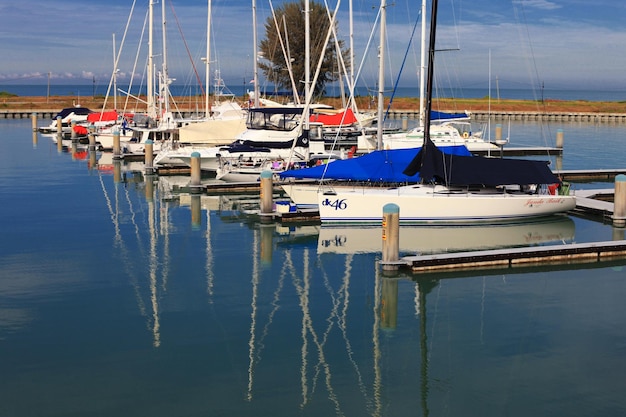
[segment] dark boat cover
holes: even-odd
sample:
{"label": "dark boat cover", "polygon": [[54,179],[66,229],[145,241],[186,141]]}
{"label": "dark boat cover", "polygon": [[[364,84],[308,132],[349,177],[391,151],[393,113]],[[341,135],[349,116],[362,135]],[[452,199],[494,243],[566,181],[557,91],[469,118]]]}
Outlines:
{"label": "dark boat cover", "polygon": [[495,186],[513,184],[523,185],[546,184],[552,184],[561,182],[557,176],[552,173],[546,161],[541,161],[505,158],[472,157],[442,153],[429,138],[415,157],[407,166],[403,173],[409,177],[418,173],[424,181],[441,183],[451,185]]}

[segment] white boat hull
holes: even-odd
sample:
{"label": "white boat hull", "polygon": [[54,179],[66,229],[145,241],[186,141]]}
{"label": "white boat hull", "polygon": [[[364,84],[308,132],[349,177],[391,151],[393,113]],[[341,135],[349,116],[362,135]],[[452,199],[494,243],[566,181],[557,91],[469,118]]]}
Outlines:
{"label": "white boat hull", "polygon": [[485,189],[475,192],[467,192],[459,190],[451,190],[443,186],[435,186],[418,184],[392,188],[371,186],[371,187],[356,186],[351,188],[346,187],[329,192],[321,191],[317,193],[321,223],[374,223],[382,221],[383,207],[388,204],[396,204],[399,208],[400,222],[406,224],[433,223],[451,223],[504,222],[550,215],[569,211],[575,208],[576,202],[574,196],[568,196],[541,194],[512,193],[494,189],[490,190]]}

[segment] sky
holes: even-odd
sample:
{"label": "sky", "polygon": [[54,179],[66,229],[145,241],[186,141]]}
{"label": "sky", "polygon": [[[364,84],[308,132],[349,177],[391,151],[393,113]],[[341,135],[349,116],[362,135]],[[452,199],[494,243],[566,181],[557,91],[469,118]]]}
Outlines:
{"label": "sky", "polygon": [[[516,88],[577,89],[626,90],[626,2],[611,0],[439,0],[436,65],[437,83],[452,88]],[[0,3],[0,85],[61,83],[76,84],[110,84],[113,67],[113,40],[119,56],[117,84],[128,83],[133,72],[140,78],[146,65],[146,46],[138,53],[139,45],[145,45],[148,35],[142,35],[149,0],[136,0],[131,16],[132,0],[89,0],[78,2],[51,0],[24,0]],[[248,85],[253,76],[253,35],[252,0],[212,0],[211,49],[210,72],[218,69],[227,85]],[[169,72],[175,83],[204,83],[206,66],[200,59],[206,55],[207,0],[167,0],[165,4],[167,16],[167,59]],[[420,0],[387,0],[387,33],[385,69],[385,85],[418,86],[420,38],[419,22],[412,41],[411,34],[416,23],[420,21]],[[362,67],[357,84],[375,89],[378,76],[377,48],[379,36],[375,21],[381,1],[353,0],[355,67]],[[258,40],[264,37],[263,25],[270,14],[270,5],[277,9],[284,1],[256,0]],[[339,37],[349,44],[348,0],[343,0],[339,6],[338,21]],[[161,3],[155,3],[155,63],[161,56]],[[328,6],[334,10],[337,0],[333,0]]]}

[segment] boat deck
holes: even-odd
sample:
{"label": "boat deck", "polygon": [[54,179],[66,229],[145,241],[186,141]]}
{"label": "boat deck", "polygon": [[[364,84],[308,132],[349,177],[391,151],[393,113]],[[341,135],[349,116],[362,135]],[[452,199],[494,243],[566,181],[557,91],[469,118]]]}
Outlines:
{"label": "boat deck", "polygon": [[626,259],[626,240],[611,241],[551,246],[543,246],[527,248],[513,248],[492,250],[412,256],[404,257],[397,261],[379,263],[384,266],[394,266],[400,269],[408,269],[414,273],[426,273],[470,270],[475,274],[477,270],[494,269],[509,269],[518,267],[577,264],[584,263],[590,264]]}

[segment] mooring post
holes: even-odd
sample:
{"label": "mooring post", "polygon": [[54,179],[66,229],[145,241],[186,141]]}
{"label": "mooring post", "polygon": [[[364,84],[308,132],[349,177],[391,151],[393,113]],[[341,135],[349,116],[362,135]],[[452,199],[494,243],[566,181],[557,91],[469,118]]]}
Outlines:
{"label": "mooring post", "polygon": [[559,149],[563,149],[564,141],[564,134],[563,129],[559,128],[558,130],[557,128],[556,139],[556,147]]}
{"label": "mooring post", "polygon": [[63,146],[63,136],[61,131],[60,129],[57,133],[56,140],[57,138],[57,148],[58,152],[62,152]]}
{"label": "mooring post", "polygon": [[113,163],[113,172],[114,184],[118,184],[122,182],[121,161],[119,160],[115,160],[114,158]]}
{"label": "mooring post", "polygon": [[89,146],[89,150],[95,150],[96,144],[96,137],[94,132],[90,129],[88,135]]}
{"label": "mooring post", "polygon": [[192,230],[196,231],[201,229],[202,224],[201,207],[201,195],[196,194],[190,196],[191,202],[190,201],[191,215],[191,222]]}
{"label": "mooring post", "polygon": [[273,176],[272,172],[267,170],[260,173],[260,210],[262,214],[272,213],[273,209]]}
{"label": "mooring post", "polygon": [[[391,203],[386,205],[383,207],[382,230],[382,262],[394,262],[399,260],[399,206]],[[398,265],[383,265],[383,270],[398,270]]]}
{"label": "mooring post", "polygon": [[145,173],[150,174],[154,173],[153,162],[154,157],[153,150],[153,142],[150,138],[145,142],[144,153],[144,161]]}
{"label": "mooring post", "polygon": [[62,135],[62,120],[61,116],[57,116],[56,119],[56,127],[57,133],[58,135]]}
{"label": "mooring post", "polygon": [[497,142],[502,140],[502,125],[500,124],[496,124],[495,129],[495,141]]}
{"label": "mooring post", "polygon": [[626,175],[622,174],[618,174],[615,179],[614,203],[613,222],[613,227],[626,227]]}
{"label": "mooring post", "polygon": [[70,137],[73,142],[77,140],[77,134],[75,129],[76,123],[76,121],[71,121],[71,125],[70,123],[71,128]]}
{"label": "mooring post", "polygon": [[402,115],[402,130],[404,131],[408,130],[408,116],[404,115],[403,117]]}
{"label": "mooring post", "polygon": [[120,159],[121,157],[120,133],[118,129],[113,130],[113,159]]}
{"label": "mooring post", "polygon": [[200,153],[196,151],[191,153],[190,169],[191,167],[190,178],[190,183],[189,185],[192,191],[199,191],[201,184],[201,168]]}
{"label": "mooring post", "polygon": [[35,112],[34,111],[31,115],[31,119],[32,129],[33,131],[37,131],[37,113]]}

